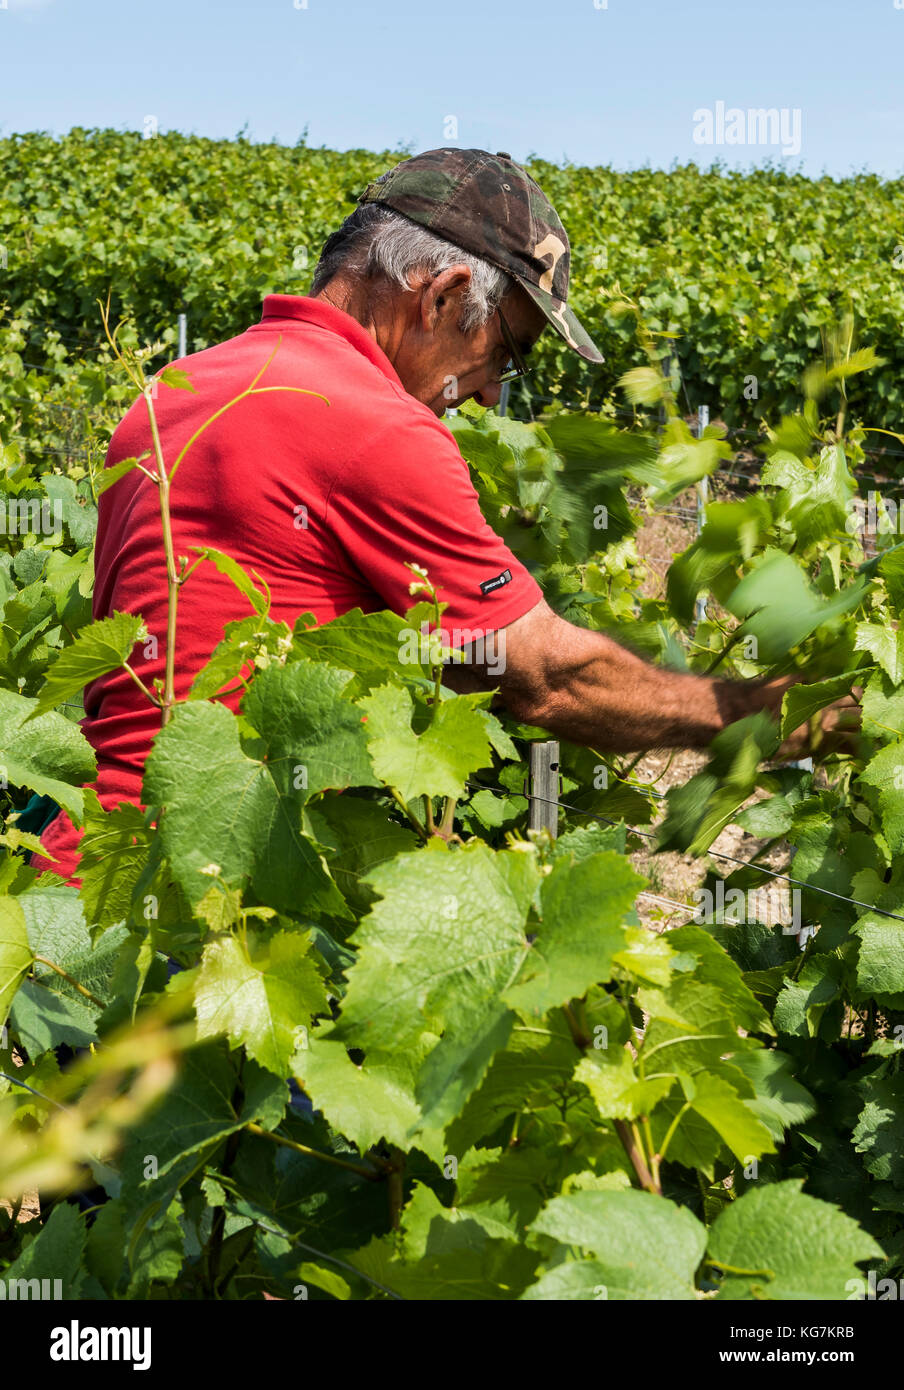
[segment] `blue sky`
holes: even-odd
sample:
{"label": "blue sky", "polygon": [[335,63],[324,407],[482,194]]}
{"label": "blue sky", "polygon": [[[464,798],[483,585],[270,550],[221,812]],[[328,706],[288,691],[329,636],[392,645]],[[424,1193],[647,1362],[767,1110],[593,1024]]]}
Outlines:
{"label": "blue sky", "polygon": [[[62,133],[75,125],[141,129],[149,116],[160,128],[228,138],[247,125],[250,138],[294,144],[307,126],[307,143],[338,148],[424,148],[452,144],[507,150],[518,160],[533,152],[551,160],[633,167],[715,159],[741,168],[771,160],[836,177],[864,167],[892,178],[904,173],[904,0],[588,0],[0,0],[0,133],[39,129]],[[745,144],[695,144],[695,112],[715,111],[742,110]],[[759,132],[745,120],[750,107],[784,110],[789,138],[799,119],[800,141],[753,143]]]}

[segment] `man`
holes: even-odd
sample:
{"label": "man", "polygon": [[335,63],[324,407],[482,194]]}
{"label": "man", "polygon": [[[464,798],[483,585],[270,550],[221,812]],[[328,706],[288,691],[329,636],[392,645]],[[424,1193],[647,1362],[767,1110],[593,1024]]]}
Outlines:
{"label": "man", "polygon": [[[410,604],[408,560],[424,565],[447,607],[443,626],[487,633],[505,629],[505,674],[471,677],[499,687],[501,700],[516,717],[573,741],[617,751],[669,746],[703,747],[726,725],[761,708],[776,712],[789,681],[735,683],[657,669],[602,634],[574,627],[550,610],[537,584],[483,520],[468,469],[441,418],[446,408],[470,398],[493,408],[512,363],[518,367],[548,326],[590,363],[604,360],[567,304],[570,253],[566,231],[539,186],[506,154],[441,148],[407,160],[368,186],[355,211],[325,244],[309,296],[269,295],[259,325],[183,361],[194,392],[160,388],[155,409],[168,469],[191,441],[172,483],[171,506],[175,555],[192,556],[192,546],[215,546],[264,579],[272,596],[272,617],[291,623],[308,609],[323,623],[355,606],[404,612]],[[153,482],[134,468],[101,497],[96,556],[95,619],[119,610],[143,615],[151,639],[135,664],[147,689],[164,673],[167,594],[158,494]],[[162,716],[128,672],[119,669],[86,688],[84,731],[97,752],[100,800],[107,808],[126,798],[139,803],[143,766]],[[182,698],[231,620],[247,611],[229,579],[203,562],[179,591],[176,696]],[[139,398],[116,430],[107,456],[108,466],[152,449],[146,402]],[[42,836],[60,874],[76,869],[79,833],[61,813]]]}

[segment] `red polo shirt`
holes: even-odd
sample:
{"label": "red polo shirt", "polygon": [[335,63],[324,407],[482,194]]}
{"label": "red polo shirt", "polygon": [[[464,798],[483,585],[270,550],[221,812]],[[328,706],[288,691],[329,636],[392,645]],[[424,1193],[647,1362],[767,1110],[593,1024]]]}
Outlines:
{"label": "red polo shirt", "polygon": [[[193,556],[191,546],[210,546],[225,552],[266,581],[272,596],[271,616],[290,625],[306,610],[323,623],[357,606],[368,612],[387,608],[401,614],[413,603],[406,560],[424,564],[447,606],[443,627],[490,631],[507,626],[536,605],[542,590],[483,519],[467,467],[447,427],[406,391],[388,358],[357,320],[320,299],[273,294],[264,300],[262,319],[242,334],[181,361],[195,392],[159,386],[156,407],[163,452],[169,468],[196,431],[256,382],[257,393],[231,405],[201,432],[180,463],[171,488],[171,512],[175,554]],[[135,468],[100,497],[93,618],[121,611],[142,615],[158,649],[136,647],[131,661],[147,686],[165,673],[167,590],[158,490]],[[161,716],[121,669],[86,687],[83,729],[98,757],[96,788],[106,809],[125,799],[139,804],[143,767]],[[179,591],[175,695],[182,699],[231,621],[252,611],[228,579],[204,561]],[[107,456],[107,466],[152,449],[146,403],[138,399],[115,430]],[[69,878],[77,865],[78,832],[62,812],[45,830],[41,842],[61,862],[32,861]],[[301,388],[319,395],[268,389],[277,386]],[[236,709],[239,694],[224,701]]]}

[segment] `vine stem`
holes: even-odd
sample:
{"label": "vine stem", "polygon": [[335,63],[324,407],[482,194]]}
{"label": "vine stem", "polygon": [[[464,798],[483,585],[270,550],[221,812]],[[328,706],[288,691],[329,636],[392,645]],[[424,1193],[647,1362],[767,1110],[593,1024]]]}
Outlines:
{"label": "vine stem", "polygon": [[657,1189],[661,1191],[661,1182],[660,1171],[661,1155],[656,1152],[649,1117],[644,1114],[641,1118],[641,1125],[650,1160],[649,1164],[652,1177]]}
{"label": "vine stem", "polygon": [[[634,1121],[629,1125],[626,1121],[617,1119],[613,1121],[616,1131],[643,1188],[656,1195],[662,1195],[658,1167],[658,1156],[654,1155],[649,1122],[645,1117],[643,1122],[647,1130],[651,1158],[648,1164],[641,1136]],[[584,1027],[579,1022],[571,1003],[566,1003],[562,1008],[573,1040],[581,1052],[585,1051],[592,1041],[586,1030],[586,1015],[583,1015]],[[577,1009],[583,1011],[583,1001],[574,1001]]]}
{"label": "vine stem", "polygon": [[35,955],[33,959],[37,963],[43,964],[51,969],[64,979],[81,994],[102,1009],[106,1008],[104,1002],[76,980],[57,964],[41,955]]}
{"label": "vine stem", "polygon": [[646,1162],[635,1126],[629,1126],[627,1122],[616,1118],[613,1122],[617,1133],[641,1185],[643,1189],[657,1195],[662,1195],[659,1183],[655,1181]]}
{"label": "vine stem", "polygon": [[180,582],[174,551],[170,510],[170,481],[166,468],[152,397],[153,387],[146,387],[144,391],[158,473],[158,486],[167,576],[168,602],[165,677],[162,702],[162,722],[165,727],[171,718],[175,701],[175,660],[178,593]]}
{"label": "vine stem", "polygon": [[124,661],[123,667],[139,688],[155,706],[160,707],[162,702],[149,690],[128,661]]}
{"label": "vine stem", "polygon": [[706,1264],[722,1270],[727,1273],[742,1275],[759,1275],[775,1278],[775,1271],[768,1269],[747,1269],[738,1267],[707,1257]]}
{"label": "vine stem", "polygon": [[454,819],[457,803],[457,799],[453,797],[447,797],[445,800],[442,819],[438,827],[434,831],[440,837],[447,840],[451,837],[454,826]]}
{"label": "vine stem", "polygon": [[418,820],[410,810],[407,804],[401,794],[395,787],[389,788],[394,799],[403,811],[422,840],[427,841],[429,836],[423,825]]}
{"label": "vine stem", "polygon": [[[213,1218],[210,1237],[207,1247],[207,1270],[209,1291],[212,1298],[217,1298],[220,1282],[220,1266],[226,1219],[225,1206],[216,1208]],[[222,1170],[226,1177],[230,1176],[237,1154],[242,1131],[234,1131],[227,1139],[223,1157]],[[239,1064],[238,1072],[231,1099],[234,1113],[241,1112],[245,1094],[242,1076],[244,1066],[243,1059]]]}
{"label": "vine stem", "polygon": [[569,1002],[563,1005],[563,1012],[567,1021],[574,1043],[581,1052],[585,1051],[592,1040],[581,1027]]}
{"label": "vine stem", "polygon": [[266,1130],[254,1122],[243,1127],[249,1132],[268,1139],[272,1142],[289,1148],[307,1157],[313,1157],[329,1164],[354,1172],[371,1181],[383,1180],[384,1174],[373,1169],[312,1148],[274,1132]]}
{"label": "vine stem", "polygon": [[684,1114],[690,1107],[690,1102],[685,1102],[675,1116],[668,1129],[665,1136],[658,1155],[658,1162],[661,1163],[664,1159],[672,1138]]}

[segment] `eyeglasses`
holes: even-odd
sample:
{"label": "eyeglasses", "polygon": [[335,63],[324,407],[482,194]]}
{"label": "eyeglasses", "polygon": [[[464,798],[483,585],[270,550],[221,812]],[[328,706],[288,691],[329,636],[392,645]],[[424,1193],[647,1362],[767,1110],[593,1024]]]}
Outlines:
{"label": "eyeglasses", "polygon": [[510,355],[510,359],[505,368],[495,379],[500,384],[516,380],[528,374],[532,369],[525,361],[517,345],[501,310],[497,307],[504,343]]}

